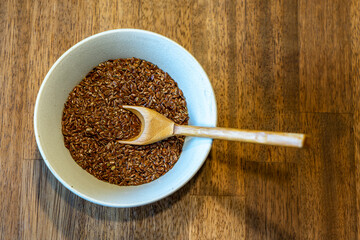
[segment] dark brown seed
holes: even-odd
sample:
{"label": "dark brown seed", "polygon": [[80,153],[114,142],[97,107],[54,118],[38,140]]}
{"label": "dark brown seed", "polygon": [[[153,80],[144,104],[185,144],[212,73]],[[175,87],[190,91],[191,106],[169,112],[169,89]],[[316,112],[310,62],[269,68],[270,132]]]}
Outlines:
{"label": "dark brown seed", "polygon": [[188,124],[188,113],[185,99],[182,92],[172,78],[152,63],[136,58],[122,59],[110,60],[100,64],[87,74],[85,78],[70,93],[64,108],[62,119],[62,129],[65,145],[69,150],[74,160],[84,169],[99,179],[116,185],[140,185],[156,179],[170,170],[177,161],[180,155],[184,141],[184,137],[174,137],[146,146],[140,146],[124,145],[117,142],[119,140],[128,139],[137,135],[140,130],[140,121],[135,115],[121,108],[121,105],[145,106],[153,109],[173,120],[176,124]]}

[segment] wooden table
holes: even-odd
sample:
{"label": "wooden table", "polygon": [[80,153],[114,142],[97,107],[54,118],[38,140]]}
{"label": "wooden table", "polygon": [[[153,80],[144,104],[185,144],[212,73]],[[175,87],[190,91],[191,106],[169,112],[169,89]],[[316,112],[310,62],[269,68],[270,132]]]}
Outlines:
{"label": "wooden table", "polygon": [[[360,81],[359,77],[360,57],[360,1],[322,0],[232,0],[226,1],[194,0],[134,1],[130,0],[112,1],[106,0],[90,1],[57,1],[3,0],[0,9],[0,113],[0,239],[360,239],[360,205]],[[309,147],[305,149],[274,147],[223,141],[214,141],[212,150],[202,169],[191,181],[175,194],[151,205],[128,209],[117,209],[99,206],[81,199],[62,186],[47,169],[37,149],[33,129],[33,113],[36,96],[42,81],[53,63],[69,48],[82,39],[99,32],[117,28],[140,28],[160,33],[176,41],[190,51],[206,70],[214,88],[218,106],[218,126],[251,129],[302,132],[308,134],[310,141]]]}

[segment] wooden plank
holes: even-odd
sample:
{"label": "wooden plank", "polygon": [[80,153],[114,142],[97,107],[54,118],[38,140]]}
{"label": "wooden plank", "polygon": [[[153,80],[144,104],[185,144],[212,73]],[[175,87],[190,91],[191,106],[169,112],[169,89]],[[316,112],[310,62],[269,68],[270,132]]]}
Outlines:
{"label": "wooden plank", "polygon": [[301,112],[319,112],[348,113],[353,112],[351,101],[352,101],[351,59],[350,30],[351,25],[350,16],[350,1],[345,1],[337,0],[331,1],[321,0],[317,1],[307,0],[301,0],[299,3],[299,28],[300,50],[300,106]]}
{"label": "wooden plank", "polygon": [[177,42],[189,51],[191,52],[192,50],[190,31],[190,26],[192,22],[191,13],[191,8],[194,3],[190,0],[176,1],[148,1],[140,0],[139,11],[139,27],[143,29],[155,32],[163,35]]}
{"label": "wooden plank", "polygon": [[[213,85],[218,105],[218,126],[227,127],[238,127],[238,114],[240,110],[237,98],[240,90],[238,82],[244,78],[243,73],[243,68],[244,61],[242,52],[245,38],[244,24],[245,12],[245,6],[244,2],[229,1],[207,3],[203,1],[196,1],[192,8],[193,23],[191,26],[191,35],[194,36],[193,47],[193,52],[208,74]],[[200,195],[211,195],[215,194],[224,195],[237,195],[242,194],[243,184],[243,177],[240,166],[241,162],[240,155],[235,151],[229,149],[237,149],[237,143],[222,141],[214,141],[213,147],[208,159],[205,164],[203,169],[199,175],[197,183],[193,193]],[[224,159],[224,161],[216,161],[216,159]]]}
{"label": "wooden plank", "polygon": [[356,238],[360,239],[360,180],[360,120],[359,122],[360,116],[360,2],[356,0],[352,0],[351,3],[351,34],[352,32],[351,45],[352,57],[351,61],[353,87],[353,108],[354,106],[353,122],[355,153],[355,167],[356,197],[356,214],[356,223],[354,227],[357,233]]}
{"label": "wooden plank", "polygon": [[129,239],[130,228],[129,215],[129,209],[122,209],[103,207],[86,201],[78,197],[61,185],[50,172],[42,160],[33,161],[29,160],[27,161],[22,161],[21,200],[20,224],[19,239]]}
{"label": "wooden plank", "polygon": [[300,118],[301,124],[300,129],[308,134],[310,139],[308,148],[302,150],[295,155],[299,159],[294,163],[266,163],[246,162],[245,172],[246,176],[246,216],[247,236],[251,239],[342,239],[347,238],[354,239],[356,230],[356,211],[354,202],[355,198],[355,175],[352,123],[352,115],[318,114],[301,114]]}
{"label": "wooden plank", "polygon": [[219,239],[240,240],[245,239],[245,224],[244,220],[245,214],[245,201],[244,197],[236,196],[191,196],[191,212],[190,239]]}
{"label": "wooden plank", "polygon": [[245,69],[246,75],[240,86],[242,91],[241,99],[239,99],[242,103],[242,122],[248,123],[257,122],[262,119],[262,116],[272,114],[276,112],[297,112],[299,108],[299,91],[298,86],[299,82],[298,61],[298,34],[297,30],[298,20],[298,6],[296,1],[248,1],[246,4],[246,41],[245,54],[246,62]]}
{"label": "wooden plank", "polygon": [[190,207],[190,200],[189,189],[190,185],[187,185],[172,195],[155,203],[149,205],[131,209],[130,214],[131,223],[130,224],[130,236],[134,239],[189,239],[190,217],[194,209]]}
{"label": "wooden plank", "polygon": [[[224,5],[227,16],[234,17],[222,25],[227,24],[229,32],[222,35],[230,37],[227,41],[219,41],[222,36],[217,40],[216,49],[212,50],[210,46],[200,49],[206,52],[210,63],[218,60],[210,57],[214,56],[228,63],[220,68],[212,65],[206,69],[210,76],[215,76],[214,89],[219,103],[218,113],[220,126],[229,126],[247,129],[290,131],[298,132],[297,123],[292,113],[298,111],[299,96],[298,91],[299,78],[298,71],[298,39],[296,27],[297,23],[297,6],[296,2],[280,1],[273,2],[251,1],[246,4],[236,2],[236,6]],[[239,195],[244,193],[243,167],[245,161],[295,161],[296,150],[248,144],[214,141],[211,155],[200,174],[194,193],[201,194]],[[211,28],[197,23],[195,32],[200,36],[205,36],[204,29]],[[194,6],[202,10],[200,14],[212,16],[205,10],[207,6]],[[222,57],[217,48],[224,49],[230,49],[226,56]],[[213,29],[217,27],[221,19],[215,21]],[[214,13],[213,19],[224,14]],[[228,75],[215,77],[223,72]],[[223,81],[223,77],[227,77],[227,82]],[[293,155],[285,157],[289,152]],[[237,39],[234,43],[231,39]]]}
{"label": "wooden plank", "polygon": [[[245,19],[246,23],[246,37],[244,50],[245,60],[244,69],[245,75],[239,83],[240,92],[237,99],[239,103],[236,109],[240,109],[237,115],[238,128],[277,131],[282,131],[299,132],[296,115],[299,109],[299,88],[298,35],[297,31],[298,19],[298,6],[296,1],[250,1],[246,3],[246,15]],[[286,152],[286,148],[239,144],[237,149],[240,147],[243,156],[246,160],[257,161],[274,161],[281,162],[285,161],[284,157],[280,158],[278,156]],[[292,156],[290,161],[295,161]],[[294,152],[290,148],[289,152]]]}
{"label": "wooden plank", "polygon": [[[94,22],[99,24],[99,29],[96,33],[108,30],[116,29],[121,28],[140,28],[140,6],[141,2],[139,1],[123,0],[119,1],[103,0],[98,2],[97,7],[88,9],[91,11],[91,9],[96,10],[95,16],[96,14],[98,20]],[[89,15],[92,16],[91,12]],[[85,17],[86,15],[82,16]]]}
{"label": "wooden plank", "polygon": [[348,114],[301,114],[302,129],[308,133],[311,138],[311,142],[308,148],[303,153],[298,170],[300,187],[299,196],[300,206],[299,204],[300,233],[302,239],[355,239],[356,228],[355,183],[354,140],[352,115]]}
{"label": "wooden plank", "polygon": [[298,181],[300,177],[297,163],[261,162],[249,162],[245,164],[245,171],[246,176],[245,180],[246,190],[245,210],[246,214],[245,218],[246,224],[246,235],[247,239],[301,239],[299,233],[299,204],[298,200],[300,187]]}
{"label": "wooden plank", "polygon": [[2,32],[1,39],[1,57],[0,84],[1,88],[0,95],[0,175],[0,194],[1,198],[0,213],[0,239],[17,238],[20,227],[19,220],[20,215],[19,202],[21,196],[19,186],[19,182],[21,182],[21,168],[19,165],[22,155],[21,134],[18,130],[23,128],[22,119],[22,112],[24,108],[23,96],[25,92],[23,85],[24,81],[27,77],[25,60],[29,50],[28,40],[29,36],[29,20],[29,5],[25,2],[19,1],[13,2],[4,2],[2,6],[5,10],[1,12],[1,23],[0,27]]}

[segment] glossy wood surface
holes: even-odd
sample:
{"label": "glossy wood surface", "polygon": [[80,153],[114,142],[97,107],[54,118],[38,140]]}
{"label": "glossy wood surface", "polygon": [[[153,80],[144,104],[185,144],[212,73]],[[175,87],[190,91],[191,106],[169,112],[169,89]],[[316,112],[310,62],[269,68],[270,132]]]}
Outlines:
{"label": "glossy wood surface", "polygon": [[[200,0],[174,0],[152,1],[136,0],[60,1],[2,0],[0,10],[0,233],[1,239],[360,239],[360,70],[360,1],[356,0],[230,0],[222,1]],[[247,129],[306,133],[310,141],[306,149],[286,148],[215,140],[208,158],[199,173],[179,191],[161,201],[142,207],[127,209],[116,209],[99,206],[81,199],[62,186],[49,171],[41,158],[35,142],[32,119],[37,92],[46,74],[55,61],[69,48],[79,41],[95,33],[118,28],[138,28],[157,32],[176,41],[194,55],[208,74],[215,91],[218,108],[218,126]]]}

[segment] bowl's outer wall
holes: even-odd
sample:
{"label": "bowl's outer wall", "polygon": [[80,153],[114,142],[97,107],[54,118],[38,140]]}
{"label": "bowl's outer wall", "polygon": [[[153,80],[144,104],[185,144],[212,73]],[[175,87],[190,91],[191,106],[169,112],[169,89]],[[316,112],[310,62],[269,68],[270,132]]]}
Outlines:
{"label": "bowl's outer wall", "polygon": [[153,182],[139,186],[121,187],[97,180],[75,163],[64,145],[61,129],[61,120],[64,104],[70,92],[85,76],[92,68],[104,61],[111,59],[134,57],[144,59],[155,64],[168,73],[176,81],[186,97],[190,118],[189,124],[201,126],[216,126],[216,103],[214,93],[207,75],[194,57],[178,44],[160,35],[147,31],[132,29],[119,29],[100,33],[83,40],[71,48],[58,59],[46,76],[39,90],[35,107],[34,120],[36,140],[40,151],[45,162],[51,171],[60,182],[70,190],[81,197],[95,203],[107,206],[118,207],[130,207],[142,205],[156,201],[174,192],[186,183],[199,170],[206,158],[211,148],[212,140],[200,138],[187,138],[180,158],[173,168],[166,174]]}

